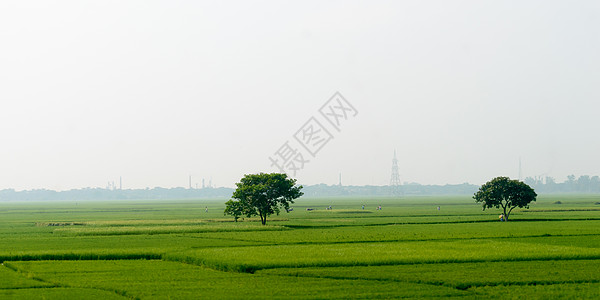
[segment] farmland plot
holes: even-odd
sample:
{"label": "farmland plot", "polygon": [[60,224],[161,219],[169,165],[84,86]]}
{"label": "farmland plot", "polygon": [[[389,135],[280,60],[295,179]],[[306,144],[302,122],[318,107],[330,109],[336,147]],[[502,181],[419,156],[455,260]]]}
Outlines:
{"label": "farmland plot", "polygon": [[[17,299],[174,299],[293,298],[311,299],[333,298],[427,298],[448,297],[465,299],[498,298],[582,298],[595,299],[600,297],[600,216],[597,204],[600,198],[593,196],[544,196],[528,210],[517,210],[511,216],[511,222],[497,222],[497,211],[484,211],[468,197],[420,197],[403,199],[357,198],[299,199],[293,212],[272,218],[268,226],[261,226],[254,217],[237,223],[223,216],[224,201],[149,201],[70,203],[0,203],[0,262],[0,298]],[[383,210],[374,209],[382,204]]]}

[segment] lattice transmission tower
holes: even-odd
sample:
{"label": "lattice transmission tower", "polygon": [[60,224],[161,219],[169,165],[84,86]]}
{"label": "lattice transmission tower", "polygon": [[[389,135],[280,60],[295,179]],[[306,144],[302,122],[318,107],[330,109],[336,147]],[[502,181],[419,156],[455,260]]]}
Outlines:
{"label": "lattice transmission tower", "polygon": [[394,156],[392,162],[392,167],[390,185],[390,191],[392,196],[398,196],[398,197],[402,196],[402,192],[400,178],[399,174],[398,161],[396,156],[396,152],[394,149]]}

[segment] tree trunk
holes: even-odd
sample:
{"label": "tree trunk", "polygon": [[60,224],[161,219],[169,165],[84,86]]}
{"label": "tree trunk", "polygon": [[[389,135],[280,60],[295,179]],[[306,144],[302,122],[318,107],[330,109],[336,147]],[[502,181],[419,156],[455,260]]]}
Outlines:
{"label": "tree trunk", "polygon": [[508,222],[508,215],[510,215],[512,211],[515,207],[516,206],[514,206],[510,208],[508,212],[507,219]]}
{"label": "tree trunk", "polygon": [[260,216],[262,225],[266,225],[266,214],[260,213]]}
{"label": "tree trunk", "polygon": [[505,221],[508,221],[508,217],[509,217],[506,211],[506,207],[507,209],[506,205],[502,205],[504,218]]}

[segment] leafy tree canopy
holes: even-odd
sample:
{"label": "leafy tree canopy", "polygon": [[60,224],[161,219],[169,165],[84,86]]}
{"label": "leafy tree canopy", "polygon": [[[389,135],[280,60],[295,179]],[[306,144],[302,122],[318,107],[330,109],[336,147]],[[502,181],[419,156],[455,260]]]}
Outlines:
{"label": "leafy tree canopy", "polygon": [[237,222],[240,217],[245,214],[246,209],[243,204],[245,204],[244,203],[230,199],[230,200],[225,203],[226,205],[225,212],[224,210],[224,215],[230,215],[234,217],[234,221]]}
{"label": "leafy tree canopy", "polygon": [[235,219],[236,214],[249,217],[257,215],[261,217],[261,223],[265,225],[268,216],[274,213],[279,214],[282,207],[287,212],[291,203],[304,194],[301,192],[302,186],[296,186],[296,179],[288,178],[286,174],[278,173],[261,173],[259,174],[246,174],[236,185],[237,187],[232,196],[232,200],[228,201],[226,204],[225,214],[233,215]]}
{"label": "leafy tree canopy", "polygon": [[528,185],[518,180],[512,180],[507,177],[497,177],[481,186],[478,192],[475,193],[473,198],[478,202],[481,202],[483,206],[483,211],[487,208],[498,208],[502,207],[504,216],[507,221],[512,210],[516,207],[523,208],[521,207],[529,208],[529,203],[536,200],[537,195],[533,189]]}

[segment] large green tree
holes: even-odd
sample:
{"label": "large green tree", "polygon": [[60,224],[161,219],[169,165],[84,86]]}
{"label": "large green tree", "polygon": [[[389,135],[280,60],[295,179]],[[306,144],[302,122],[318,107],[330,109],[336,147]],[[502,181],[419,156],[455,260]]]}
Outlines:
{"label": "large green tree", "polygon": [[260,216],[262,225],[266,225],[267,217],[275,213],[279,215],[281,207],[287,212],[291,203],[296,199],[303,195],[301,185],[296,186],[296,180],[288,177],[282,173],[261,173],[257,174],[246,174],[236,185],[237,187],[232,196],[232,199],[226,203],[225,213],[235,216],[238,212],[249,217],[257,215]]}
{"label": "large green tree", "polygon": [[507,177],[496,177],[480,187],[478,192],[475,193],[473,198],[478,202],[482,203],[484,211],[487,208],[502,208],[506,221],[508,221],[510,214],[514,208],[518,207],[522,208],[523,207],[529,208],[529,203],[536,200],[537,195],[533,189],[528,185],[518,180],[512,180]]}

